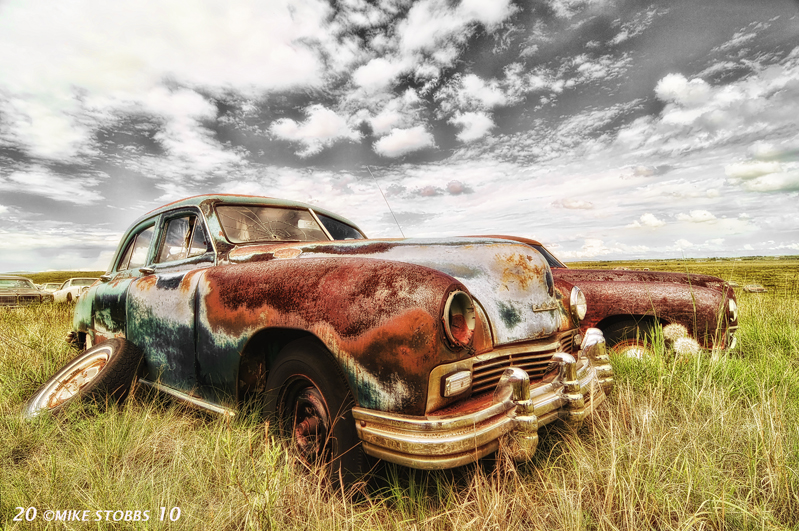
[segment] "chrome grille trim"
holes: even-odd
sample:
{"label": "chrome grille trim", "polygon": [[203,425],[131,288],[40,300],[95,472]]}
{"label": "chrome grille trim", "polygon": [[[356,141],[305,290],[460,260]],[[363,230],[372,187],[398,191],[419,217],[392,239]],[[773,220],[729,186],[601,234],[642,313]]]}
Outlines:
{"label": "chrome grille trim", "polygon": [[510,345],[497,348],[490,352],[473,357],[473,372],[472,395],[477,394],[494,389],[505,369],[512,366],[524,369],[529,375],[531,382],[539,381],[548,371],[552,357],[557,351],[575,353],[574,337],[577,333],[577,329],[560,333],[554,338],[549,338],[521,344]]}

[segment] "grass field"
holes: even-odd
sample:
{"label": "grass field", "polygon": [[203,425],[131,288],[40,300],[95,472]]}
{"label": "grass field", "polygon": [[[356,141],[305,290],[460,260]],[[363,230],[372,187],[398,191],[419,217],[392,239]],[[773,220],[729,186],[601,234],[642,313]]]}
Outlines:
{"label": "grass field", "polygon": [[[590,264],[599,267],[633,266],[716,274],[742,283],[759,282],[771,289],[766,294],[739,293],[740,321],[738,349],[713,360],[708,355],[679,360],[665,352],[645,362],[613,357],[618,386],[599,417],[576,432],[563,428],[545,429],[535,459],[516,468],[501,461],[494,467],[472,466],[450,473],[413,472],[389,466],[381,474],[386,478],[354,495],[329,489],[317,474],[303,471],[255,417],[244,415],[232,420],[204,414],[140,389],[121,407],[73,409],[63,416],[23,422],[18,410],[34,390],[74,354],[62,340],[70,328],[71,308],[63,304],[0,312],[0,526],[4,529],[327,529],[542,530],[799,529],[799,290],[795,287],[799,260],[738,262],[618,263]],[[43,521],[47,509],[84,511],[114,519],[113,511],[148,512],[149,520],[111,522]],[[38,509],[35,521],[14,522],[19,507]]]}

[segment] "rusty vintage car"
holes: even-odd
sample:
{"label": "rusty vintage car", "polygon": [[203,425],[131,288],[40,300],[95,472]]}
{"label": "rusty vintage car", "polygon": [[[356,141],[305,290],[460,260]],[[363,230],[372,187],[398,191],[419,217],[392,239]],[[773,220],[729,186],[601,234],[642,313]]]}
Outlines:
{"label": "rusty vintage car", "polygon": [[624,270],[570,269],[538,241],[514,236],[493,236],[498,238],[516,241],[536,249],[547,260],[557,285],[563,283],[563,289],[573,286],[579,287],[586,298],[588,309],[580,325],[583,332],[594,326],[602,331],[608,345],[620,353],[634,357],[652,354],[658,325],[662,327],[665,342],[679,352],[694,353],[702,349],[723,350],[734,348],[736,342],[735,333],[738,327],[738,310],[736,297],[732,285],[715,276],[683,273]]}
{"label": "rusty vintage car", "polygon": [[5,275],[0,275],[0,307],[20,307],[47,302],[53,302],[53,295],[39,290],[30,279],[21,276]]}
{"label": "rusty vintage car", "polygon": [[300,203],[252,196],[208,195],[185,199],[160,208],[140,218],[125,234],[107,273],[78,300],[70,340],[85,351],[44,384],[25,407],[27,416],[58,410],[79,397],[110,393],[123,397],[136,371],[140,382],[201,407],[229,415],[244,401],[259,400],[279,430],[307,460],[324,460],[352,475],[365,472],[371,457],[423,469],[449,468],[472,462],[503,447],[522,460],[536,449],[539,427],[556,420],[579,424],[604,400],[614,381],[600,330],[578,330],[584,307],[568,297],[580,291],[567,286],[559,293],[544,256],[525,245],[491,238],[368,240],[353,223],[331,212]]}

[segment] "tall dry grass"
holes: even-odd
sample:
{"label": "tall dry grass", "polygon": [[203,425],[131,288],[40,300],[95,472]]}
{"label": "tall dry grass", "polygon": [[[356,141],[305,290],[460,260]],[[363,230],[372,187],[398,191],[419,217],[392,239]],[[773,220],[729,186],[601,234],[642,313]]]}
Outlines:
{"label": "tall dry grass", "polygon": [[[424,529],[442,530],[527,529],[602,530],[679,529],[799,529],[799,299],[782,294],[742,295],[738,350],[721,356],[675,357],[656,344],[659,356],[641,361],[614,357],[618,385],[602,413],[578,431],[556,427],[543,431],[538,454],[529,462],[514,467],[499,457],[494,465],[473,466],[450,472],[421,472],[388,465],[379,470],[380,478],[352,493],[330,488],[316,472],[303,470],[253,414],[230,420],[189,409],[141,388],[121,407],[74,407],[63,416],[21,421],[19,408],[36,387],[74,354],[61,340],[69,329],[70,307],[58,305],[0,312],[0,525],[5,529]],[[44,522],[42,513],[46,510],[104,510],[150,510],[148,522]],[[14,522],[19,507],[37,507],[39,516],[32,522]],[[168,522],[168,510],[180,506],[180,519]],[[167,521],[159,521],[160,507],[166,507]]]}

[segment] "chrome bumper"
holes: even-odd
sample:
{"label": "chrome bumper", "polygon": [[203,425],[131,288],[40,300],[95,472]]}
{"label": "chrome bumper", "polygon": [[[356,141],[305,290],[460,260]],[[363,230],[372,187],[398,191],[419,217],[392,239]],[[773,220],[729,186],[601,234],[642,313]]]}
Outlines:
{"label": "chrome bumper", "polygon": [[571,354],[560,352],[553,355],[553,361],[559,363],[559,373],[553,381],[531,386],[527,373],[516,366],[506,369],[492,397],[485,397],[478,405],[467,412],[440,416],[430,415],[420,417],[381,412],[357,407],[353,409],[357,432],[362,441],[364,451],[371,456],[414,468],[429,469],[443,469],[467,464],[499,449],[501,442],[517,460],[527,459],[535,452],[538,441],[538,428],[559,419],[577,426],[602,403],[614,385],[613,374],[606,351],[604,338],[598,329],[589,329],[581,346],[582,354],[577,361]]}

